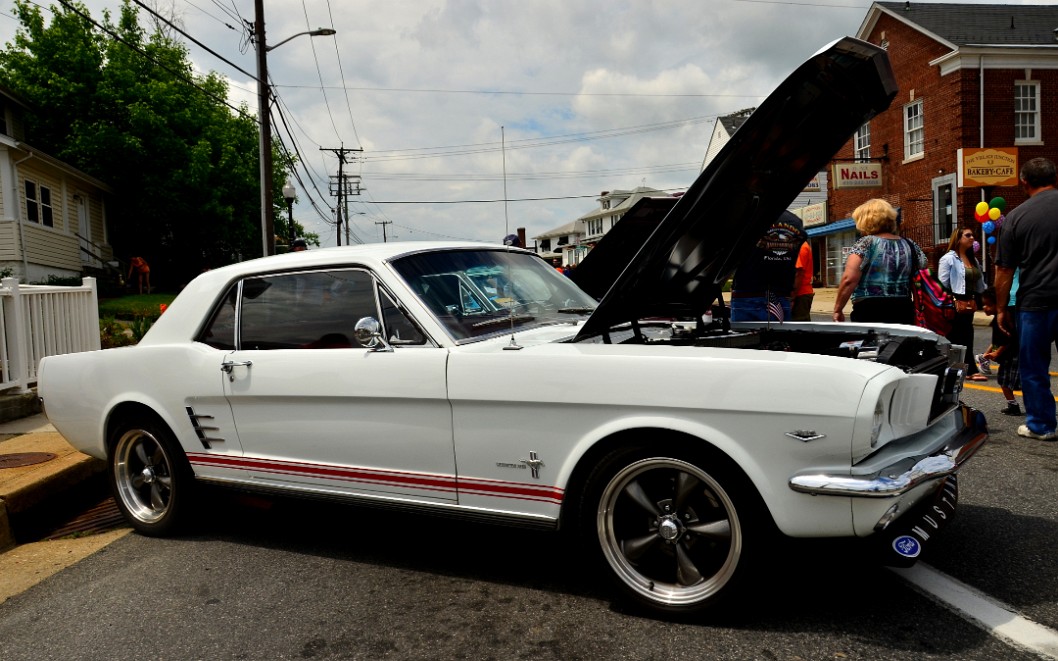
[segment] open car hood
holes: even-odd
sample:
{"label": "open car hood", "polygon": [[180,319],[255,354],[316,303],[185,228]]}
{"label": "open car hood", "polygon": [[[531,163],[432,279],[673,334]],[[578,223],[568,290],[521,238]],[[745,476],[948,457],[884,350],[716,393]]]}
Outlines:
{"label": "open car hood", "polygon": [[[765,231],[861,125],[888,107],[898,90],[886,52],[876,45],[845,37],[817,53],[793,72],[742,125],[682,197],[671,201],[643,200],[625,215],[638,220],[640,234],[651,216],[665,215],[643,244],[618,241],[625,247],[607,246],[608,233],[589,255],[575,279],[588,293],[597,296],[606,290],[598,307],[582,327],[575,340],[602,334],[615,325],[650,317],[696,318],[718,298],[724,284]],[[628,245],[641,246],[630,260]],[[611,232],[626,222],[624,217]]]}

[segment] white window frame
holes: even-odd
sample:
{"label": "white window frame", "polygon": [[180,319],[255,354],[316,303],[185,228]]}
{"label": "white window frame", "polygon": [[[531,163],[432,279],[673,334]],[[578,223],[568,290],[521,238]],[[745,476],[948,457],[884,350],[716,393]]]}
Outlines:
{"label": "white window frame", "polygon": [[54,209],[52,203],[52,192],[50,188],[27,178],[24,183],[24,190],[26,201],[26,221],[46,227],[54,227]]}
{"label": "white window frame", "polygon": [[904,120],[904,161],[916,160],[924,157],[924,107],[923,100],[919,99],[904,106],[903,116]]}
{"label": "white window frame", "polygon": [[856,132],[854,138],[854,157],[857,162],[865,162],[870,160],[871,137],[870,126],[870,122],[865,122]]}
{"label": "white window frame", "polygon": [[[1014,82],[1014,126],[1015,144],[1043,144],[1041,131],[1040,92],[1040,81],[1032,80],[1022,80]],[[1030,95],[1024,95],[1019,92],[1032,90]],[[1026,108],[1021,106],[1023,101],[1032,107]],[[1025,134],[1021,134],[1024,129]]]}

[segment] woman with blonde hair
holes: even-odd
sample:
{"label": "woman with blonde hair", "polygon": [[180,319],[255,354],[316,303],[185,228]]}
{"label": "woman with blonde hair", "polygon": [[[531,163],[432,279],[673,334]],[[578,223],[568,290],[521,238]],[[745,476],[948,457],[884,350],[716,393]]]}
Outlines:
{"label": "woman with blonde hair", "polygon": [[884,199],[870,199],[854,210],[853,215],[857,229],[863,235],[853,246],[847,258],[834,307],[833,320],[839,322],[845,321],[843,309],[851,296],[853,306],[851,320],[855,322],[870,322],[914,324],[914,310],[911,295],[911,275],[928,266],[928,260],[919,246],[911,240],[898,236],[898,212]]}
{"label": "woman with blonde hair", "polygon": [[948,252],[940,258],[938,266],[938,279],[945,288],[951,291],[956,300],[957,311],[947,338],[954,344],[966,346],[967,379],[975,381],[985,381],[986,377],[980,373],[974,357],[973,342],[974,336],[973,321],[975,312],[979,306],[979,295],[987,288],[981,267],[974,253],[974,232],[968,228],[956,228],[949,239]]}

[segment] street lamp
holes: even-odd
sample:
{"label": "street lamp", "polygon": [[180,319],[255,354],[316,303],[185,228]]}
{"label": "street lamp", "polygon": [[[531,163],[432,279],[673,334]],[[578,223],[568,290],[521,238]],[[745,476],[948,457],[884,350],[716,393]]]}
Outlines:
{"label": "street lamp", "polygon": [[282,193],[287,204],[288,212],[289,247],[292,249],[295,238],[295,229],[292,214],[292,207],[296,194],[296,189],[288,179],[283,188]]}
{"label": "street lamp", "polygon": [[274,218],[272,204],[272,162],[270,108],[267,65],[267,53],[277,47],[296,37],[304,35],[315,36],[328,36],[336,34],[335,29],[323,28],[298,33],[271,46],[266,45],[264,22],[263,0],[255,0],[255,18],[254,31],[257,48],[257,70],[260,136],[259,145],[262,242],[264,256],[275,254]]}

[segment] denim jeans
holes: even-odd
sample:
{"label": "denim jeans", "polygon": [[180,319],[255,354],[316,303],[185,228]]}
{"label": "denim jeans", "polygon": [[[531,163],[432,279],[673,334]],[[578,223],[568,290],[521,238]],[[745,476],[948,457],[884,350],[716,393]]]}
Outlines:
{"label": "denim jeans", "polygon": [[[779,321],[774,315],[769,315],[767,304],[767,297],[733,297],[730,302],[730,321]],[[780,303],[783,311],[783,320],[791,321],[791,302],[789,297],[775,297],[776,301]]]}
{"label": "denim jeans", "polygon": [[1019,311],[1017,322],[1020,342],[1019,363],[1026,417],[1026,423],[1030,430],[1040,434],[1054,432],[1056,428],[1056,415],[1055,402],[1050,383],[1049,368],[1051,357],[1051,348],[1058,340],[1058,309],[1041,311]]}

